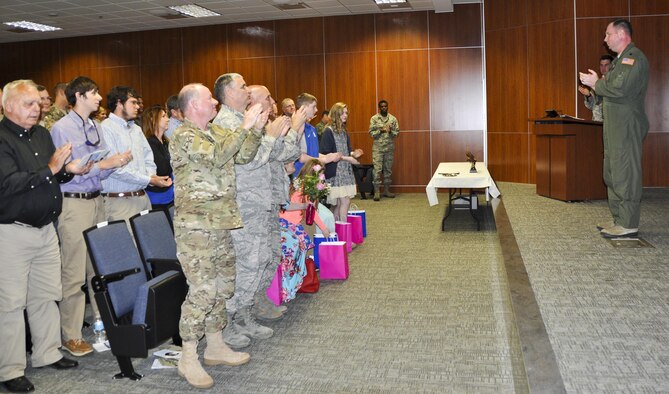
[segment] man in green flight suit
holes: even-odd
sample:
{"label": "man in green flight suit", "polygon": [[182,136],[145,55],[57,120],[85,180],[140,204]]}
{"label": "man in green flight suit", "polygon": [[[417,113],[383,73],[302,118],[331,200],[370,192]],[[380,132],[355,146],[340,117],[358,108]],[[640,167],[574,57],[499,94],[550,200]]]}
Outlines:
{"label": "man in green flight suit", "polygon": [[380,201],[380,194],[381,176],[383,173],[384,191],[383,196],[392,198],[396,197],[390,190],[393,161],[394,147],[394,140],[398,136],[400,131],[397,119],[392,115],[388,113],[388,101],[382,100],[378,103],[379,113],[372,116],[370,120],[369,133],[374,140],[372,154],[372,159],[374,168],[373,173],[374,197],[374,201]]}
{"label": "man in green flight suit", "polygon": [[605,78],[599,79],[597,73],[590,69],[588,73],[579,73],[582,84],[592,87],[597,95],[603,97],[604,131],[604,180],[608,190],[608,204],[614,220],[610,223],[602,224],[597,226],[604,237],[608,238],[637,236],[638,232],[642,191],[642,157],[643,141],[649,129],[649,124],[644,107],[649,75],[649,66],[647,58],[632,42],[632,28],[629,21],[620,19],[608,24],[606,31],[605,42],[611,50],[618,54]]}

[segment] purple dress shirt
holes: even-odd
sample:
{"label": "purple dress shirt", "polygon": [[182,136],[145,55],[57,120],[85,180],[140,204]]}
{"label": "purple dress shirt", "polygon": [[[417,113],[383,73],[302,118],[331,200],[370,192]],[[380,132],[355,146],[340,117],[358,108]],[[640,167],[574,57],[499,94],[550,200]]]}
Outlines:
{"label": "purple dress shirt", "polygon": [[[108,149],[103,138],[101,127],[96,121],[89,119],[84,120],[73,110],[54,124],[51,133],[52,140],[57,148],[69,142],[72,142],[72,151],[71,160],[76,160],[91,152],[102,149]],[[69,183],[60,185],[63,192],[76,192],[80,193],[89,192],[94,192],[102,190],[102,179],[106,179],[115,169],[101,170],[96,163],[88,174],[82,175],[75,175],[73,179]],[[91,144],[86,144],[87,140]]]}

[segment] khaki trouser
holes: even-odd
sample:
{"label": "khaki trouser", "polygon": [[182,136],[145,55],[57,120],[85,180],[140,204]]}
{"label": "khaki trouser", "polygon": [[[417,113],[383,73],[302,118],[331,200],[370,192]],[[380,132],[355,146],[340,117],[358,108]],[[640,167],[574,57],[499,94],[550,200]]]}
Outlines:
{"label": "khaki trouser", "polygon": [[62,355],[58,349],[61,345],[60,338],[60,318],[56,303],[61,297],[60,272],[61,268],[57,235],[54,226],[50,224],[39,229],[13,224],[0,224],[0,250],[3,254],[2,273],[0,280],[0,382],[23,376],[26,367],[25,330],[24,309],[27,310],[33,344],[31,363],[34,368],[51,364],[61,359]]}
{"label": "khaki trouser", "polygon": [[94,294],[91,284],[91,280],[95,273],[89,257],[83,235],[83,231],[105,220],[105,214],[103,198],[99,196],[90,200],[75,198],[63,198],[63,209],[58,221],[58,236],[60,240],[62,268],[62,300],[59,305],[61,324],[61,333],[63,341],[83,338],[81,331],[83,323],[85,310],[85,296],[81,289],[82,285],[86,282],[94,315],[99,318],[99,312],[94,298]]}
{"label": "khaki trouser", "polygon": [[129,219],[133,216],[145,210],[151,210],[151,205],[150,200],[146,194],[142,196],[128,197],[104,197],[105,215],[107,221],[126,220],[129,230],[131,231],[129,223]]}

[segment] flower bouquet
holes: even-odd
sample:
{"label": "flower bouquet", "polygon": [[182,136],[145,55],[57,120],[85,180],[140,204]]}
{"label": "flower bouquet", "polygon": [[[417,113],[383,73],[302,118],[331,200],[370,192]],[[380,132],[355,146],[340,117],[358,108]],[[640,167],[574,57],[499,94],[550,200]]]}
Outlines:
{"label": "flower bouquet", "polygon": [[303,175],[299,185],[302,189],[303,195],[306,196],[310,203],[307,207],[305,221],[307,225],[312,225],[316,210],[316,205],[319,200],[326,199],[330,191],[330,187],[325,180],[324,168],[319,164],[312,167],[313,172]]}

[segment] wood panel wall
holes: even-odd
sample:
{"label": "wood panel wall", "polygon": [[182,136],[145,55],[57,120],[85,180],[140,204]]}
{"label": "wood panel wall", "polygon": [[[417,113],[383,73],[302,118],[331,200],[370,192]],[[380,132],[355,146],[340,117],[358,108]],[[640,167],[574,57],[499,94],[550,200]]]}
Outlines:
{"label": "wood panel wall", "polygon": [[645,142],[643,162],[644,186],[669,186],[669,172],[663,171],[669,164],[669,156],[663,153],[669,151],[669,55],[661,38],[669,36],[669,2],[657,0],[555,0],[548,2],[528,0],[488,0],[483,2],[485,11],[487,114],[487,135],[489,167],[495,179],[525,183],[535,183],[535,147],[530,120],[542,117],[545,109],[554,108],[567,114],[588,118],[592,115],[584,106],[582,97],[577,91],[577,72],[591,68],[598,71],[599,57],[608,52],[603,40],[606,27],[611,20],[622,17],[630,19],[634,29],[634,41],[649,58],[651,75],[646,101],[646,109],[651,125],[649,134]]}
{"label": "wood panel wall", "polygon": [[307,91],[319,98],[319,109],[324,109],[339,101],[348,103],[350,113],[348,125],[353,146],[364,149],[363,163],[371,163],[372,141],[368,134],[369,118],[376,113],[378,100],[389,100],[390,110],[399,120],[401,133],[396,145],[393,184],[406,191],[423,191],[439,161],[465,161],[464,151],[470,150],[483,158],[484,128],[482,9],[480,4],[456,5],[453,13],[416,12],[377,14],[256,22],[71,38],[0,45],[0,83],[20,78],[29,78],[50,88],[60,81],[68,81],[79,75],[88,75],[97,82],[103,95],[114,85],[125,84],[135,87],[143,96],[145,105],[162,104],[169,95],[177,93],[185,83],[200,82],[211,87],[218,76],[226,72],[237,72],[243,75],[247,83],[266,85],[277,101]]}

